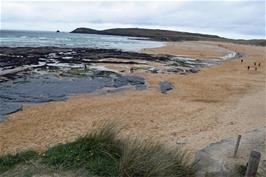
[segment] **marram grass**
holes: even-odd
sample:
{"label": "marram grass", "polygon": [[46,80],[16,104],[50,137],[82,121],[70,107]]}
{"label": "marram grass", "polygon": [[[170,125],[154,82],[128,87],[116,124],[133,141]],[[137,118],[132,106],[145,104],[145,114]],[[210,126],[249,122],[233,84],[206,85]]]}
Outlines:
{"label": "marram grass", "polygon": [[151,141],[145,141],[137,139],[131,140],[132,139],[125,140],[119,139],[118,136],[120,129],[114,124],[105,122],[95,130],[82,137],[77,138],[75,141],[63,144],[59,144],[52,147],[47,150],[40,155],[33,151],[24,152],[13,155],[5,155],[0,157],[0,173],[13,169],[17,165],[24,165],[27,160],[36,160],[50,169],[55,169],[77,171],[84,168],[89,174],[104,177],[193,177],[197,170],[197,165],[186,153],[178,148],[168,148],[162,144]]}

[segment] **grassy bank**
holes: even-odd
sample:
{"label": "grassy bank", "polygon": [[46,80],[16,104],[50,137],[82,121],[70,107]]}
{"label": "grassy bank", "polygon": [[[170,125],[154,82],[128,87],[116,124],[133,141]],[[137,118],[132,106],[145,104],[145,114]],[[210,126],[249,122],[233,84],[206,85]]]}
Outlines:
{"label": "grassy bank", "polygon": [[138,139],[128,140],[120,139],[118,138],[119,130],[115,124],[105,123],[96,130],[93,131],[84,136],[79,138],[72,142],[63,144],[59,144],[50,148],[43,153],[39,154],[34,151],[29,151],[11,155],[12,154],[5,155],[0,157],[0,176],[31,176],[38,174],[65,176],[88,176],[121,177],[190,177],[194,176],[197,169],[196,167],[196,163],[188,157],[186,153],[177,148],[170,149],[159,143],[143,141]]}

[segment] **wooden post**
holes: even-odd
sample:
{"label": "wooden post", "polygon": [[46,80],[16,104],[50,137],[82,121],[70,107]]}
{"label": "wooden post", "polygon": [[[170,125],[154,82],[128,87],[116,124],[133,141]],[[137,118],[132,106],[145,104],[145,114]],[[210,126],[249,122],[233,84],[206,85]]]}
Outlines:
{"label": "wooden post", "polygon": [[247,171],[246,169],[245,177],[255,177],[257,173],[258,168],[261,156],[260,152],[255,151],[251,151],[251,152],[247,166]]}
{"label": "wooden post", "polygon": [[237,141],[235,147],[234,152],[234,156],[232,157],[236,157],[239,146],[241,138],[241,135],[238,135]]}

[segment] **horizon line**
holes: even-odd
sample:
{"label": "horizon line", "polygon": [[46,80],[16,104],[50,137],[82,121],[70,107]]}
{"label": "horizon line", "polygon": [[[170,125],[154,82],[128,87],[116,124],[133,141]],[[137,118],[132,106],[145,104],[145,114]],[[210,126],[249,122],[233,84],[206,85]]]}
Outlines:
{"label": "horizon line", "polygon": [[[196,34],[211,35],[217,36],[221,38],[231,39],[236,40],[266,40],[266,36],[263,37],[265,38],[241,38],[227,37],[223,35],[210,33],[198,32],[187,31],[167,29],[157,28],[152,28],[134,27],[118,27],[112,28],[100,29],[85,27],[78,27],[70,31],[66,31],[58,29],[53,30],[47,29],[48,30],[34,29],[15,29],[5,28],[1,28],[0,31],[20,31],[43,32],[56,32],[58,30],[63,33],[70,33],[74,30],[78,28],[86,28],[99,31],[107,30],[112,29],[131,29],[135,28],[140,29],[160,30],[164,30],[168,31],[179,32],[192,33]],[[86,34],[86,33],[75,33],[78,34]]]}

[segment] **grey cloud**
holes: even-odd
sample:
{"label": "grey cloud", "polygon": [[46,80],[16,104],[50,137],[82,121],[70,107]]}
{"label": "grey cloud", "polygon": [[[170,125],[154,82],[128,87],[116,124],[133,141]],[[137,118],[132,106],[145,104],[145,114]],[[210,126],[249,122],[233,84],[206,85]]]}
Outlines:
{"label": "grey cloud", "polygon": [[21,29],[29,28],[43,30],[54,30],[59,29],[68,31],[80,26],[99,28],[116,27],[145,27],[152,28],[154,27],[166,29],[185,30],[193,32],[201,32],[221,35],[225,35],[226,37],[265,38],[265,1],[201,1],[151,2],[122,2],[117,1],[111,2],[48,2],[7,2],[3,1],[1,13],[2,18],[1,22],[2,28],[10,28]]}

